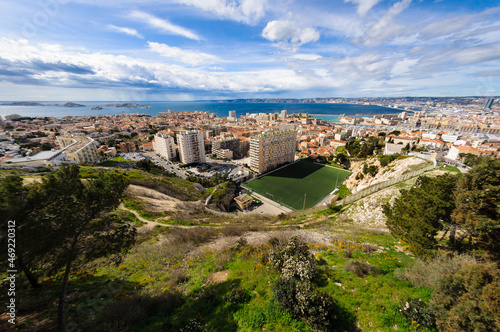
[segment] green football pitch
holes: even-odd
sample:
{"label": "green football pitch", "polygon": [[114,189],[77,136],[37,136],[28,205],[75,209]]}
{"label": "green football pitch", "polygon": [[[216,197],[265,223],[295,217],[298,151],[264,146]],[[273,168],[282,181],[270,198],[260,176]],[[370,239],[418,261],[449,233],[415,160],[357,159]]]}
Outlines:
{"label": "green football pitch", "polygon": [[340,185],[351,172],[348,171],[318,164],[308,160],[301,160],[297,162],[252,181],[244,185],[244,187],[251,190],[276,202],[295,210],[312,207],[316,205],[329,194],[334,190],[336,186]]}

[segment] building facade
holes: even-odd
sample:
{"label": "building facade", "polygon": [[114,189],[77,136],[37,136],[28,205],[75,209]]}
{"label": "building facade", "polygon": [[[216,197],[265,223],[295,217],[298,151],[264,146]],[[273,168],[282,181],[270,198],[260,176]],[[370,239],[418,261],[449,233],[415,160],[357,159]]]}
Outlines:
{"label": "building facade", "polygon": [[98,160],[98,151],[95,142],[92,138],[83,136],[58,136],[57,138],[60,146],[64,151],[68,160],[74,161],[80,164],[92,164]]}
{"label": "building facade", "polygon": [[153,149],[157,154],[166,159],[170,161],[174,160],[177,155],[176,151],[175,144],[173,137],[164,133],[159,132],[155,136],[153,142]]}
{"label": "building facade", "polygon": [[212,140],[212,153],[218,155],[218,151],[223,150],[229,150],[233,152],[233,156],[238,157],[242,156],[241,155],[241,147],[240,138],[236,136],[225,136],[227,137],[223,137],[217,138]]}
{"label": "building facade", "polygon": [[280,131],[271,132],[251,137],[250,142],[250,167],[260,173],[266,172],[271,170],[282,164],[294,161],[297,142],[297,132],[294,130],[286,130]]}
{"label": "building facade", "polygon": [[200,163],[204,163],[206,162],[204,142],[204,136],[202,132],[198,131],[185,131],[177,134],[177,140],[179,148],[179,157],[181,162],[185,164]]}

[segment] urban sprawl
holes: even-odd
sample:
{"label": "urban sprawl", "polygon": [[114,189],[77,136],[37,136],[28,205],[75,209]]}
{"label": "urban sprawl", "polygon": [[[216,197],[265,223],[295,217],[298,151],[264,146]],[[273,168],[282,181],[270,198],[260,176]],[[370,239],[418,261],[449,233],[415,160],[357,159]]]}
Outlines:
{"label": "urban sprawl", "polygon": [[129,158],[148,158],[183,177],[186,172],[178,166],[206,164],[207,159],[238,163],[240,167],[237,176],[246,179],[250,173],[259,174],[267,172],[281,165],[303,157],[318,159],[331,157],[351,139],[363,140],[367,136],[385,136],[384,154],[410,154],[431,160],[445,161],[461,166],[465,156],[500,156],[500,106],[495,98],[418,98],[385,100],[357,100],[359,104],[389,106],[401,109],[400,113],[378,115],[371,117],[339,115],[338,123],[328,122],[305,113],[289,114],[286,109],[278,113],[252,113],[236,117],[236,111],[229,111],[228,117],[220,117],[208,112],[175,112],[167,109],[156,116],[139,113],[132,114],[49,117],[24,117],[16,113],[0,118],[0,162],[3,168],[18,167],[39,168],[63,163],[96,164],[120,155]]}

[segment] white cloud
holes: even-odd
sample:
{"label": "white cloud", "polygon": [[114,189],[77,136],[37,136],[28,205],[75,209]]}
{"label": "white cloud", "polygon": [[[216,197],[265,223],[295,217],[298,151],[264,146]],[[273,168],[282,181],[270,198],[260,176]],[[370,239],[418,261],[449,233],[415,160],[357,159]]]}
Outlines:
{"label": "white cloud", "polygon": [[109,30],[117,32],[126,34],[132,36],[137,37],[143,39],[144,37],[136,30],[132,28],[124,27],[120,27],[110,24],[109,24],[105,27]]}
{"label": "white cloud", "polygon": [[396,62],[392,69],[391,73],[393,77],[407,74],[410,70],[411,68],[417,64],[419,60],[417,59],[408,59],[406,58],[397,62]]}
{"label": "white cloud", "polygon": [[273,21],[270,21],[262,31],[262,36],[266,39],[271,41],[288,44],[289,43],[295,46],[299,46],[310,42],[314,42],[319,39],[320,35],[314,28],[306,28],[302,29],[298,27],[296,23],[288,20],[277,20]]}
{"label": "white cloud", "polygon": [[249,24],[253,24],[259,21],[265,14],[266,9],[268,5],[266,0],[177,0],[179,3],[196,7],[204,11],[213,13],[220,17]]}
{"label": "white cloud", "polygon": [[385,41],[395,37],[399,35],[403,30],[404,32],[404,27],[394,22],[395,17],[411,5],[412,0],[401,0],[393,5],[382,17],[365,32],[364,39],[364,44],[367,46],[377,46],[381,44]]}
{"label": "white cloud", "polygon": [[165,57],[172,58],[178,61],[195,66],[206,64],[212,64],[218,62],[218,58],[215,56],[210,54],[199,52],[195,52],[175,47],[160,43],[152,42],[148,41],[148,47],[153,51]]}
{"label": "white cloud", "polygon": [[135,10],[129,13],[129,17],[157,29],[162,32],[169,34],[173,34],[182,36],[190,39],[197,40],[202,40],[199,36],[190,30],[180,26],[173,24],[165,19],[161,19],[157,17],[147,13],[140,11]]}
{"label": "white cloud", "polygon": [[477,47],[473,47],[462,50],[455,51],[449,56],[453,59],[458,63],[462,65],[466,65],[470,64],[487,62],[494,60],[500,60],[500,43],[495,44],[491,44],[483,45]]}
{"label": "white cloud", "polygon": [[322,58],[322,56],[315,54],[295,54],[291,56],[291,58],[299,60],[308,61],[314,61],[318,60]]}
{"label": "white cloud", "polygon": [[38,44],[30,44],[27,40],[21,41],[3,38],[0,41],[0,63],[5,64],[12,72],[16,72],[17,76],[9,76],[10,83],[20,85],[25,84],[40,86],[47,86],[67,88],[102,88],[113,89],[117,87],[139,89],[155,89],[166,93],[172,90],[178,93],[185,91],[198,93],[202,91],[235,93],[259,93],[311,88],[313,83],[289,69],[264,69],[260,70],[219,72],[157,62],[153,62],[127,56],[98,53],[82,53],[70,51],[61,48],[58,52],[49,51],[58,47],[42,46]]}
{"label": "white cloud", "polygon": [[382,0],[345,0],[345,2],[349,2],[358,5],[357,12],[361,17],[364,17],[377,3],[381,1]]}

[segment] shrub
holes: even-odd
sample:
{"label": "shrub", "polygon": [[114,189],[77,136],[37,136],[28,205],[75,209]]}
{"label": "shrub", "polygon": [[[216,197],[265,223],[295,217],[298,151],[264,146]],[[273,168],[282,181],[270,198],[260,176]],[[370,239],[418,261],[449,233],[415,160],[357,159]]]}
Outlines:
{"label": "shrub", "polygon": [[416,329],[436,329],[436,318],[433,310],[428,307],[428,304],[420,299],[412,298],[408,298],[401,306],[399,310],[407,323],[411,325]]}
{"label": "shrub", "polygon": [[172,237],[174,242],[183,243],[191,242],[195,244],[200,244],[205,243],[217,237],[217,231],[210,227],[193,227],[191,228],[176,228],[171,230],[168,234]]}
{"label": "shrub", "polygon": [[354,316],[339,306],[333,298],[328,294],[312,290],[310,282],[299,282],[296,280],[279,277],[273,287],[275,297],[282,309],[290,313],[294,318],[304,320],[309,325],[319,331],[329,331],[338,330],[343,331],[353,329]]}
{"label": "shrub", "polygon": [[301,240],[297,236],[293,236],[285,246],[280,245],[278,240],[272,239],[271,242],[274,243],[275,248],[270,252],[269,262],[282,273],[285,278],[296,278],[303,281],[310,280],[314,277],[316,263],[314,258],[310,253],[307,244]]}
{"label": "shrub", "polygon": [[354,260],[349,260],[346,264],[344,268],[346,271],[354,273],[356,276],[360,277],[364,277],[370,274],[378,274],[380,271],[374,266],[373,266],[366,262],[362,262]]}
{"label": "shrub", "polygon": [[374,165],[369,166],[365,163],[363,166],[363,173],[366,175],[370,174],[373,178],[378,172],[378,167]]}
{"label": "shrub", "polygon": [[251,297],[250,293],[246,290],[240,287],[239,287],[232,290],[228,293],[225,296],[225,298],[226,302],[232,305],[236,305],[243,304],[247,302],[251,299]]}
{"label": "shrub", "polygon": [[465,267],[454,274],[450,274],[443,277],[439,282],[431,299],[431,307],[436,313],[436,319],[439,330],[446,331],[500,331],[500,270],[493,264],[474,264]]}
{"label": "shrub", "polygon": [[339,189],[338,196],[339,194],[339,199],[342,199],[346,197],[351,194],[351,190],[347,188],[348,187],[344,184],[343,184],[338,187]]}
{"label": "shrub", "polygon": [[279,277],[273,286],[273,292],[276,299],[282,308],[291,313],[294,317],[299,318],[305,316],[307,312],[308,302],[310,290],[310,282],[300,283],[293,279],[283,277]]}
{"label": "shrub", "polygon": [[352,248],[348,247],[349,248],[344,249],[342,252],[343,257],[346,258],[352,258],[353,251]]}
{"label": "shrub", "polygon": [[476,259],[468,255],[457,255],[450,257],[444,254],[440,254],[430,261],[417,260],[413,266],[402,270],[397,270],[395,274],[396,277],[401,280],[410,281],[413,285],[418,287],[423,286],[431,288],[436,288],[440,280],[445,276],[450,274],[454,274],[464,267],[472,264],[476,264]]}
{"label": "shrub", "polygon": [[381,165],[383,167],[387,166],[390,163],[395,160],[399,158],[401,156],[398,154],[395,154],[391,155],[386,155],[380,156],[378,157]]}
{"label": "shrub", "polygon": [[169,280],[170,280],[172,284],[181,284],[186,283],[189,279],[189,277],[186,270],[182,268],[178,268],[180,269],[175,269],[170,272],[169,276]]}
{"label": "shrub", "polygon": [[232,249],[236,251],[240,251],[247,246],[248,242],[245,237],[240,237],[237,242],[236,242],[232,248]]}
{"label": "shrub", "polygon": [[249,231],[247,227],[233,224],[221,228],[220,230],[223,235],[226,236],[240,236]]}
{"label": "shrub", "polygon": [[378,246],[373,244],[367,243],[363,243],[361,246],[361,250],[363,253],[367,253],[370,254],[377,251],[378,250]]}

